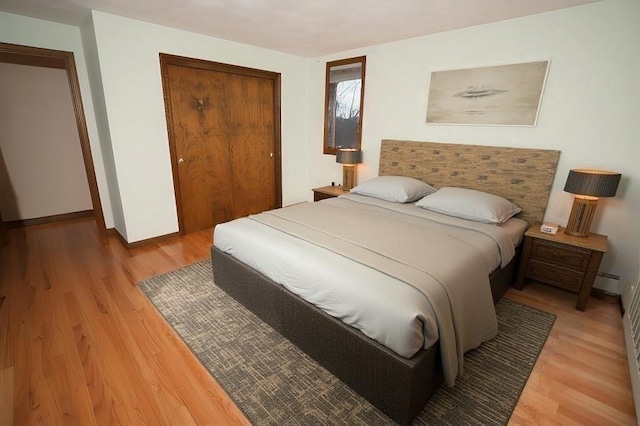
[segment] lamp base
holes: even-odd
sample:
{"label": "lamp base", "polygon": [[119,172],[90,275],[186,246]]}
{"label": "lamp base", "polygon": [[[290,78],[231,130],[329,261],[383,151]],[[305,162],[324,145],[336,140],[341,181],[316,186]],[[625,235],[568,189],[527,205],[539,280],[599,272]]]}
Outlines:
{"label": "lamp base", "polygon": [[355,185],[356,178],[356,174],[355,165],[348,165],[344,164],[343,167],[343,189],[347,191],[351,190]]}
{"label": "lamp base", "polygon": [[584,237],[588,236],[590,227],[598,201],[598,197],[580,196],[575,196],[573,205],[567,225],[564,232],[567,234],[580,237]]}

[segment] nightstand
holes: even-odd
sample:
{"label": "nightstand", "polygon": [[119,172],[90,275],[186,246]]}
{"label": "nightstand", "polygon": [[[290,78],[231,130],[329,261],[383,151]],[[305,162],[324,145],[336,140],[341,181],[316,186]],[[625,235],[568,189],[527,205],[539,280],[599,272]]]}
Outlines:
{"label": "nightstand", "polygon": [[564,233],[564,228],[560,228],[555,235],[540,232],[541,223],[535,223],[526,231],[523,250],[520,262],[515,288],[519,290],[523,288],[526,279],[530,279],[548,284],[571,291],[578,294],[576,309],[584,311],[592,289],[603,255],[607,250],[607,236],[591,233],[586,237],[576,237]]}
{"label": "nightstand", "polygon": [[315,188],[311,190],[314,192],[314,202],[329,198],[337,197],[337,196],[349,193],[349,191],[344,190],[342,186],[324,186],[326,187]]}

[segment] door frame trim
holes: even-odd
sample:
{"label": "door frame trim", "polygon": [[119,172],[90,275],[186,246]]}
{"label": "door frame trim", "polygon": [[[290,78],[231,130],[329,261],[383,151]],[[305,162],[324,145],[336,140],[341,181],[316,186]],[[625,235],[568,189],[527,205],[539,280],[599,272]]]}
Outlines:
{"label": "door frame trim", "polygon": [[80,143],[94,214],[99,235],[103,244],[108,244],[108,239],[95,171],[86,122],[86,118],[83,106],[78,76],[73,52],[48,49],[0,42],[0,62],[41,67],[62,69],[66,71]]}
{"label": "door frame trim", "polygon": [[171,95],[169,90],[168,67],[172,65],[235,74],[272,80],[274,93],[274,154],[275,168],[274,172],[275,200],[276,207],[282,207],[282,177],[281,154],[281,74],[274,72],[240,66],[162,53],[159,53],[160,66],[168,136],[176,206],[180,235],[185,235],[183,210],[178,170],[176,141],[173,129],[173,123],[171,101]]}

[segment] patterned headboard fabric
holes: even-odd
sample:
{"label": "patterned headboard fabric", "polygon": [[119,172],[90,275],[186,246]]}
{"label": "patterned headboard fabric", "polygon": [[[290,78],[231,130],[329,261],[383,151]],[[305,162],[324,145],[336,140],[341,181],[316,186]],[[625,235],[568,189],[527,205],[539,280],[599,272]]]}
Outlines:
{"label": "patterned headboard fabric", "polygon": [[397,175],[413,177],[438,188],[446,186],[461,187],[483,191],[504,197],[522,208],[522,212],[517,216],[531,223],[543,219],[560,152],[555,150],[527,149],[443,143],[390,140],[382,140],[379,169],[379,175]]}

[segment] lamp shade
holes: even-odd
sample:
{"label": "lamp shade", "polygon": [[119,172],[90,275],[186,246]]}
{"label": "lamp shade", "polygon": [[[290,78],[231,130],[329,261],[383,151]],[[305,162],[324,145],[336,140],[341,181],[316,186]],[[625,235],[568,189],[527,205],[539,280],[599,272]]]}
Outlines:
{"label": "lamp shade", "polygon": [[336,162],[343,164],[358,164],[362,162],[362,151],[355,149],[338,149],[336,157]]}
{"label": "lamp shade", "polygon": [[619,182],[621,178],[621,173],[600,170],[580,169],[571,169],[567,178],[564,191],[575,194],[580,195],[598,197],[611,197],[615,196]]}

